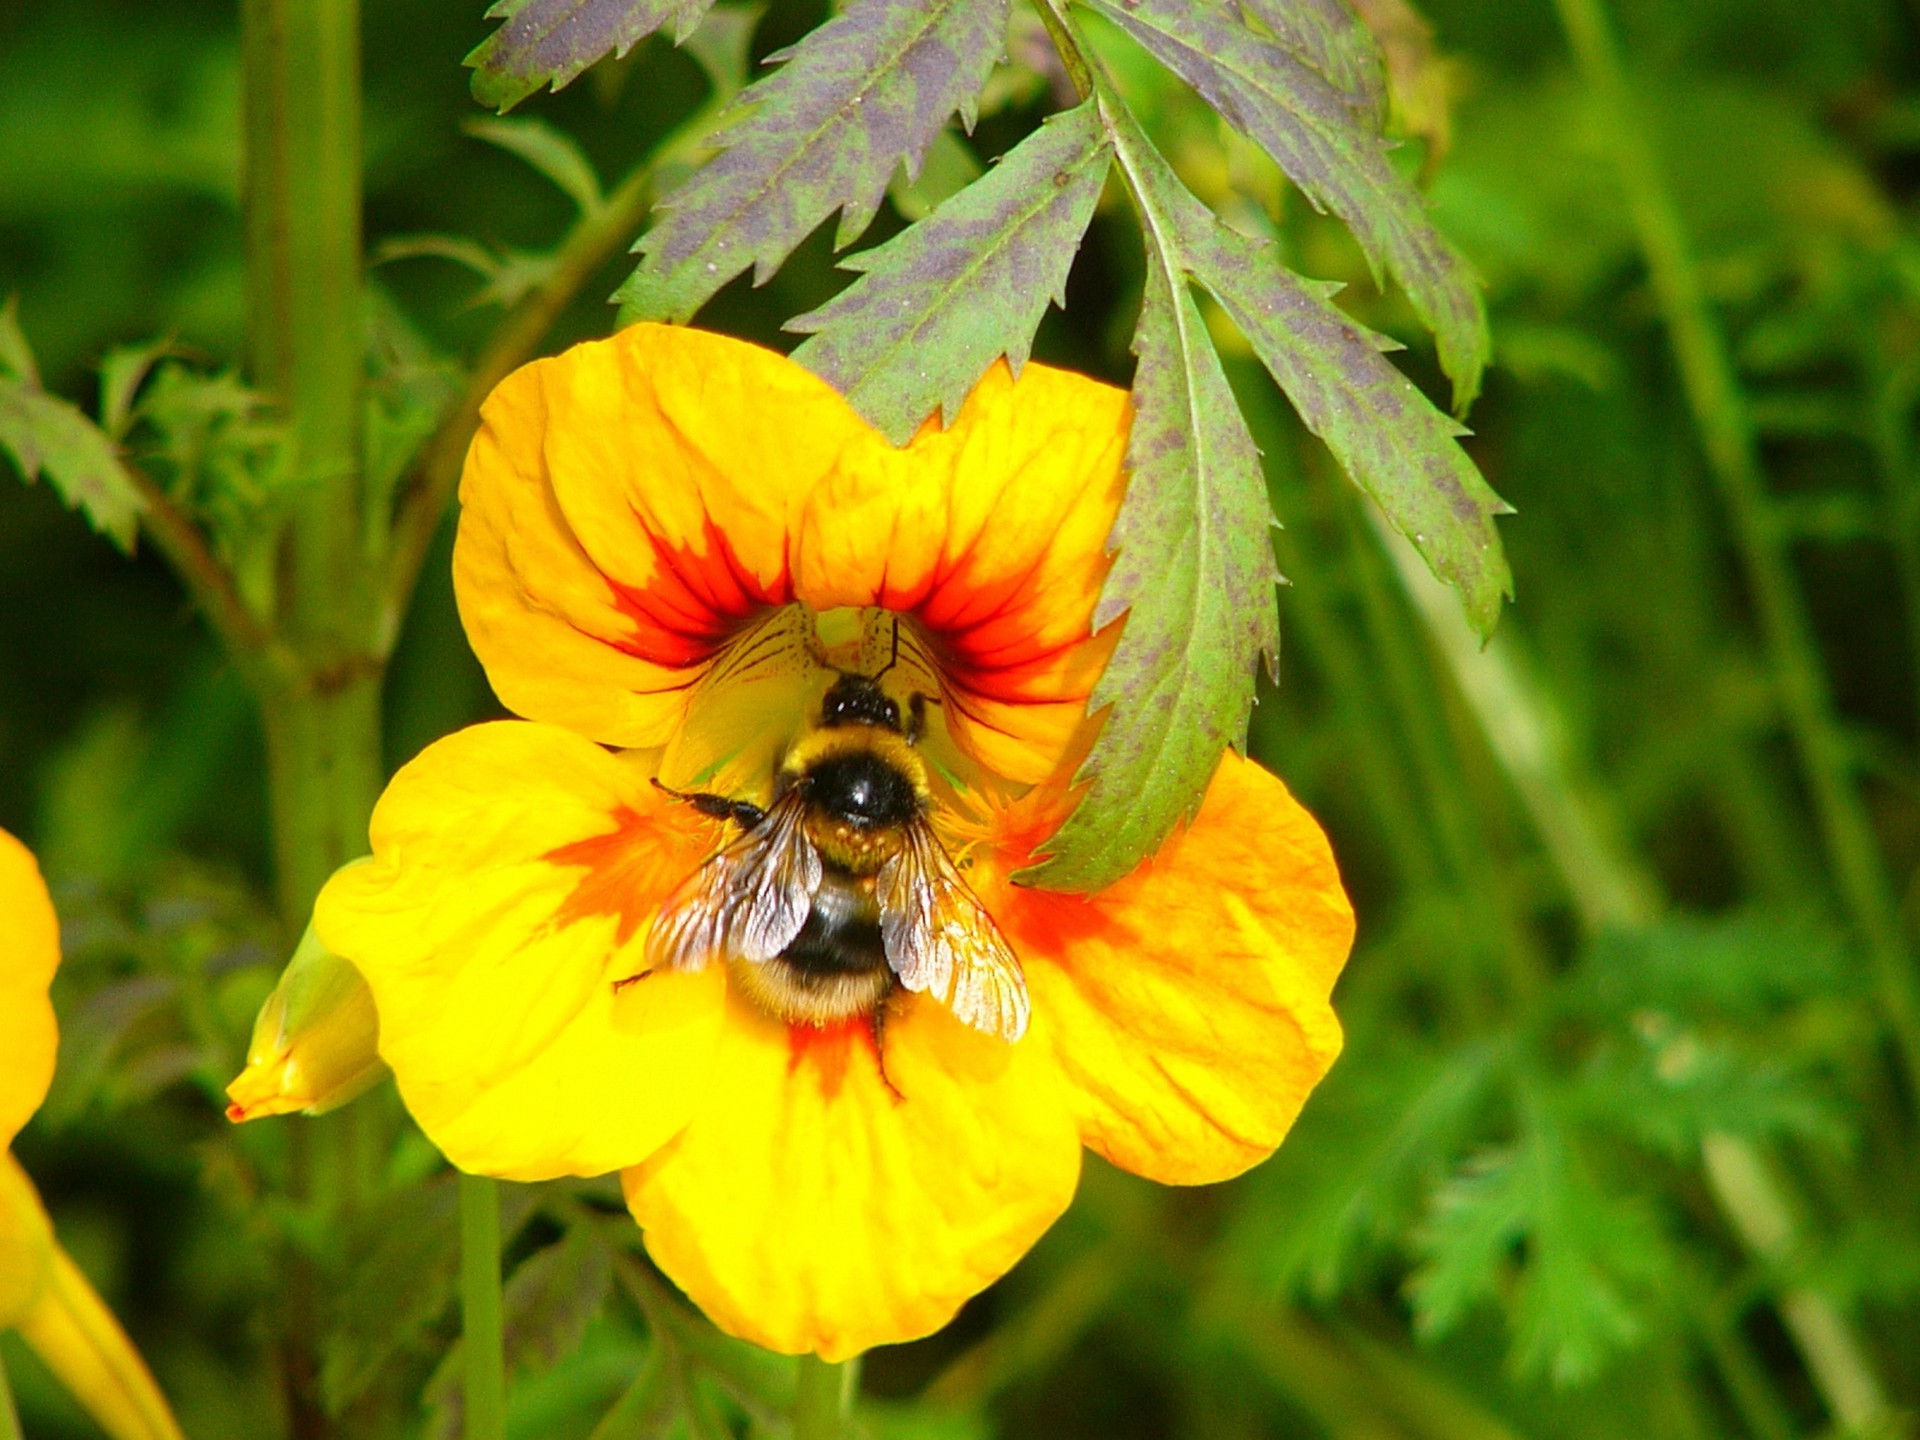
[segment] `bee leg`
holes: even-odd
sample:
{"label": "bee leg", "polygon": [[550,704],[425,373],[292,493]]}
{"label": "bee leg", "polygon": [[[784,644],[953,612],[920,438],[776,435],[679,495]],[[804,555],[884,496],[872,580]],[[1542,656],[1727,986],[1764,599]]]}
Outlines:
{"label": "bee leg", "polygon": [[749,830],[758,826],[765,817],[765,811],[751,802],[736,800],[706,792],[684,792],[673,790],[654,777],[652,784],[666,794],[691,805],[701,813],[715,819],[729,820]]}
{"label": "bee leg", "polygon": [[880,1078],[896,1104],[905,1102],[906,1097],[892,1082],[887,1072],[885,1059],[884,1034],[887,1003],[884,999],[871,1013],[872,1037]]}
{"label": "bee leg", "polygon": [[629,987],[647,979],[655,972],[651,970],[644,970],[635,974],[624,977],[613,982],[613,989],[616,995]]}

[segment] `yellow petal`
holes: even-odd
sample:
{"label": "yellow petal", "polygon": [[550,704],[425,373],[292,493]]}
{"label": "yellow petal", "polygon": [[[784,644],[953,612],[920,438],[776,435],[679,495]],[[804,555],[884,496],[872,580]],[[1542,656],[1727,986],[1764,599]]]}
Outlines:
{"label": "yellow petal", "polygon": [[1054,1055],[1074,1098],[1086,1144],[1124,1169],[1167,1183],[1203,1183],[1235,1176],[1272,1153],[1340,1049],[1341,1031],[1328,998],[1351,945],[1354,919],[1324,833],[1277,778],[1230,752],[1224,757],[1194,821],[1128,878],[1089,898],[1010,887],[1004,875],[1025,862],[1024,852],[975,865],[973,880],[1025,963],[1035,1014],[1047,1016]]}
{"label": "yellow petal", "polygon": [[32,1183],[10,1152],[0,1152],[0,1331],[13,1326],[40,1299],[51,1273],[54,1241],[50,1222]]}
{"label": "yellow petal", "polygon": [[948,430],[929,424],[886,466],[840,466],[810,498],[796,556],[796,592],[816,610],[841,605],[878,605],[910,615],[932,642],[948,684],[949,727],[963,750],[997,774],[1027,784],[1050,777],[1085,718],[1085,701],[1104,666],[1114,635],[1093,636],[1097,596],[1109,566],[1107,544],[1124,490],[1122,467],[1130,420],[1126,393],[1068,372],[1028,364],[1017,380],[999,363],[974,388]]}
{"label": "yellow petal", "polygon": [[137,1349],[81,1271],[56,1243],[52,1247],[48,1278],[35,1304],[18,1320],[18,1329],[30,1347],[107,1434],[117,1440],[182,1440],[182,1432]]}
{"label": "yellow petal", "polygon": [[322,946],[310,925],[256,1019],[243,1072],[228,1086],[228,1118],[236,1123],[296,1111],[318,1116],[351,1101],[388,1073],[378,1054],[378,1023],[371,990],[353,965]]}
{"label": "yellow petal", "polygon": [[767,608],[798,602],[814,611],[879,606],[912,616],[941,664],[955,742],[991,771],[1025,783],[1047,779],[1072,745],[1115,634],[1093,635],[1094,607],[1108,566],[1107,543],[1124,488],[1122,467],[1130,414],[1123,391],[1034,364],[1016,381],[1003,364],[989,371],[946,430],[931,424],[896,451],[825,384],[782,356],[732,339],[674,327],[639,325],[515,372],[490,397],[464,473],[454,581],[468,635],[502,700],[516,712],[629,748],[666,746],[686,719],[688,698],[722,647]]}
{"label": "yellow petal", "polygon": [[647,1163],[622,1175],[627,1198],[654,1260],[721,1328],[773,1350],[843,1359],[873,1346],[927,1335],[947,1322],[964,1302],[1008,1270],[1068,1205],[1077,1181],[1081,1147],[1044,1050],[1028,1041],[1012,1046],[965,1029],[938,1005],[908,1002],[885,1026],[886,1079],[881,1076],[870,1028],[860,1023],[826,1031],[784,1026],[734,997],[709,1097],[685,1131]]}
{"label": "yellow petal", "polygon": [[373,861],[338,872],[316,904],[315,930],[322,943],[354,964],[372,988],[379,1019],[380,1049],[410,1110],[430,1138],[462,1169],[520,1179],[599,1174],[639,1162],[681,1127],[706,1081],[720,1026],[724,971],[658,975],[616,989],[616,983],[641,972],[645,929],[661,899],[707,858],[715,826],[654,788],[639,770],[569,732],[543,725],[505,722],[478,726],[440,741],[400,771],[377,806],[372,824]]}
{"label": "yellow petal", "polygon": [[59,960],[58,926],[52,903],[33,856],[16,838],[0,829],[0,1150],[8,1146],[43,1100],[53,1075],[58,1030],[48,991]]}
{"label": "yellow petal", "polygon": [[826,384],[774,352],[699,331],[642,325],[522,368],[501,384],[487,402],[462,482],[454,582],[464,625],[498,695],[514,711],[623,747],[666,745],[683,717],[686,693],[726,637],[763,607],[791,599],[786,566],[794,517],[801,501],[850,443],[880,454],[886,447]]}

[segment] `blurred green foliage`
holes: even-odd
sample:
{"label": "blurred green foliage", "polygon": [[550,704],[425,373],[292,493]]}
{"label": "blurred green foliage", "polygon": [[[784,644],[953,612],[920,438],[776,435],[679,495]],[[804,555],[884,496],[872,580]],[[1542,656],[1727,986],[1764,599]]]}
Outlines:
{"label": "blurred green foliage", "polygon": [[[1431,173],[1435,216],[1487,280],[1496,349],[1469,448],[1518,515],[1502,523],[1519,594],[1491,651],[1465,647],[1250,358],[1230,365],[1284,521],[1281,676],[1254,713],[1254,745],[1328,823],[1361,916],[1361,941],[1339,995],[1349,1048],[1275,1160],[1231,1186],[1171,1193],[1093,1166],[1074,1210],[1027,1261],[939,1337],[868,1357],[861,1421],[880,1437],[1679,1437],[1910,1433],[1920,1394],[1920,1115],[1889,1032],[1887,995],[1828,845],[1777,684],[1782,662],[1701,438],[1712,423],[1674,358],[1672,297],[1648,279],[1645,230],[1621,185],[1622,135],[1546,2],[1430,0],[1437,84],[1452,100],[1449,152],[1412,138],[1400,158]],[[220,1096],[287,945],[271,907],[261,738],[249,693],[150,548],[127,560],[41,485],[0,485],[0,816],[41,854],[65,923],[60,1077],[20,1147],[73,1253],[120,1309],[194,1437],[282,1434],[280,1331],[293,1308],[321,1311],[318,1389],[346,1435],[457,1434],[454,1191],[387,1090],[327,1119],[228,1129]],[[1624,0],[1614,15],[1651,142],[1765,466],[1764,534],[1787,555],[1832,700],[1820,733],[1865,818],[1911,965],[1920,898],[1920,17],[1890,0]],[[48,393],[123,416],[139,463],[235,512],[271,502],[276,430],[230,366],[243,347],[236,17],[215,0],[72,0],[0,11],[0,265]],[[521,109],[539,128],[482,123],[458,61],[488,33],[477,6],[395,0],[365,11],[368,233],[376,280],[374,478],[391,484],[500,312],[545,264],[570,223],[708,95],[701,63],[657,38]],[[509,1189],[511,1433],[523,1437],[776,1433],[789,1371],[718,1338],[660,1287],[596,1184]],[[1313,276],[1349,282],[1341,303],[1412,347],[1403,364],[1436,396],[1441,373],[1405,301],[1375,289],[1355,245],[1185,92],[1139,65],[1137,107],[1191,188]],[[440,537],[387,680],[388,761],[497,708],[458,632]],[[1142,276],[1130,219],[1110,193],[1035,354],[1120,380]],[[817,235],[761,290],[736,280],[702,323],[791,348],[780,327],[846,282]],[[1010,70],[971,141],[954,136],[894,204],[910,219],[1030,130],[1046,97]],[[283,1200],[301,1125],[362,1170],[357,1207]],[[16,1343],[0,1341],[32,1437],[90,1433]],[[543,342],[548,350],[609,327],[619,260],[585,285]],[[758,57],[804,34],[822,7],[776,3],[752,35]],[[288,1294],[273,1278],[289,1245],[341,1277],[325,1294]],[[266,561],[229,553],[244,587]]]}

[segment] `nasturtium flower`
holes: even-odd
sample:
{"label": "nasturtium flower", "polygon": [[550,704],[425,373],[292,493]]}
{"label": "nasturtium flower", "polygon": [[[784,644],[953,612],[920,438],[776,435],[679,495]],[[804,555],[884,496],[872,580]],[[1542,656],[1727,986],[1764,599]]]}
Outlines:
{"label": "nasturtium flower", "polygon": [[[1093,622],[1119,502],[1130,412],[1123,392],[1037,364],[989,372],[955,416],[894,449],[824,383],[775,353],[692,330],[641,325],[521,369],[491,395],[466,464],[454,564],[459,613],[498,694],[523,720],[478,725],[434,744],[395,776],[372,819],[373,861],[335,876],[315,910],[319,939],[362,971],[378,1005],[380,1050],[421,1127],[460,1168],[521,1180],[616,1171],[655,1262],[725,1329],[774,1349],[839,1357],[932,1332],[1025,1253],[1073,1197],[1083,1146],[1136,1173],[1173,1184],[1230,1178],[1271,1153],[1341,1045],[1328,995],[1350,944],[1353,918],[1322,831],[1272,774],[1229,753],[1190,823],[1121,883],[1087,896],[1019,884],[1077,798],[1072,779],[1099,723],[1087,703],[1119,631]],[[747,961],[649,969],[647,935],[663,905],[755,821],[687,794],[767,806],[778,766],[845,672],[871,676],[903,712],[922,711],[931,830],[1023,968],[1032,1017],[1017,1040],[962,1024],[935,987],[895,988],[877,1013],[831,1024],[794,1023],[768,1008]]]}
{"label": "nasturtium flower", "polygon": [[59,1244],[35,1186],[9,1150],[14,1139],[45,1098],[53,1075],[59,1031],[48,990],[59,962],[58,926],[52,902],[33,856],[16,838],[0,829],[0,1330],[15,1328],[108,1434],[119,1440],[179,1440],[180,1431],[140,1355],[89,1282]]}

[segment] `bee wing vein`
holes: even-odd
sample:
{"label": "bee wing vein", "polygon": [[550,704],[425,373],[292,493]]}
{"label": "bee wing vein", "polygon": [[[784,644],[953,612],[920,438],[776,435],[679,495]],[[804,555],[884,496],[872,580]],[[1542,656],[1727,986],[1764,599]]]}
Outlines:
{"label": "bee wing vein", "polygon": [[901,851],[880,870],[877,885],[883,943],[890,964],[903,987],[927,994],[947,1006],[965,1024],[1012,1041],[1024,1034],[1029,1018],[1029,1000],[1020,964],[998,928],[927,826],[910,825]]}
{"label": "bee wing vein", "polygon": [[801,932],[824,876],[823,863],[804,831],[804,804],[794,793],[774,804],[763,820],[714,855],[670,897],[655,920],[647,945],[648,962],[655,968],[697,970],[715,958],[765,962],[781,954]]}

